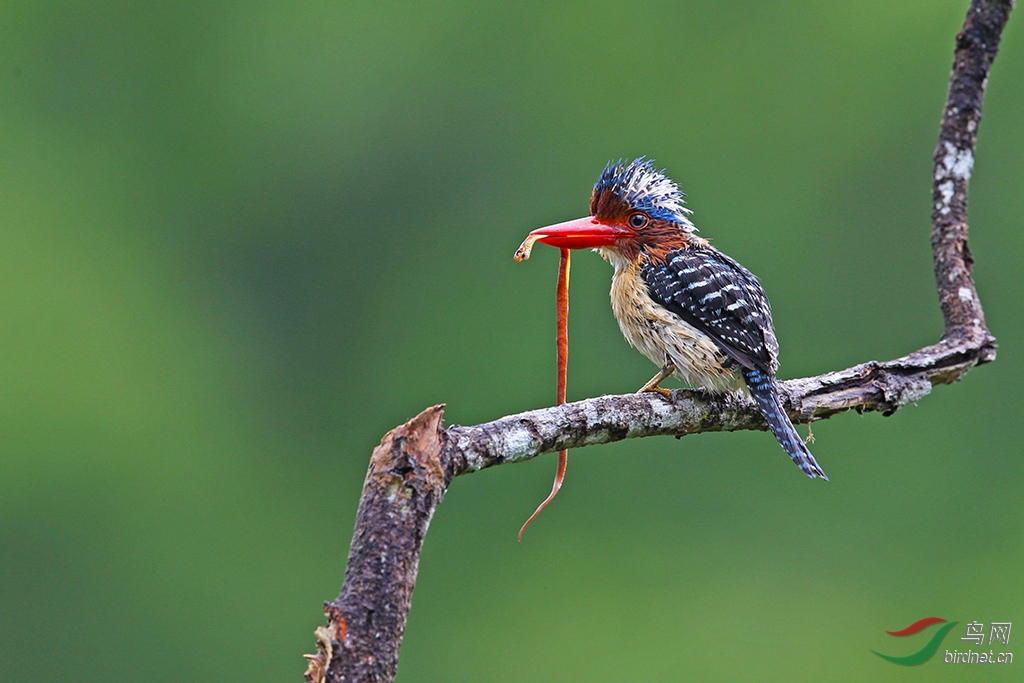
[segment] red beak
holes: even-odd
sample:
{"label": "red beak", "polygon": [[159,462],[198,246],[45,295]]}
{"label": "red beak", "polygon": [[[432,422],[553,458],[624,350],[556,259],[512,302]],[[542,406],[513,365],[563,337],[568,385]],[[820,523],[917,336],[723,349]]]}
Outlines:
{"label": "red beak", "polygon": [[627,228],[600,222],[596,217],[590,216],[549,226],[532,231],[530,236],[547,245],[560,248],[583,249],[607,246],[614,246],[617,240],[636,235],[633,231]]}

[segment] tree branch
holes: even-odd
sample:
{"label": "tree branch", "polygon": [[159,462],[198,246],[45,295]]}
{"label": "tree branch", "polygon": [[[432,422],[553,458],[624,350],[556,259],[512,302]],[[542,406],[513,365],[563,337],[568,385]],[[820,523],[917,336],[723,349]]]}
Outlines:
{"label": "tree branch", "polygon": [[[638,437],[768,428],[751,398],[737,394],[721,396],[698,390],[675,390],[670,399],[651,393],[600,397],[500,418],[485,424],[441,430],[443,406],[434,406],[386,435],[373,454],[364,487],[341,595],[325,605],[329,623],[317,630],[318,654],[310,655],[306,681],[391,681],[394,676],[424,536],[434,511],[452,478],[503,463],[522,461],[544,453]],[[886,416],[928,394],[935,385],[957,382],[972,367],[995,359],[996,343],[988,331],[972,277],[973,260],[968,246],[967,194],[988,71],[998,51],[1000,37],[1013,5],[1013,0],[973,0],[957,39],[950,88],[934,159],[932,230],[931,239],[937,288],[945,325],[941,341],[889,362],[872,361],[840,371],[783,382],[787,409],[795,423],[823,419],[847,410],[880,411]]]}

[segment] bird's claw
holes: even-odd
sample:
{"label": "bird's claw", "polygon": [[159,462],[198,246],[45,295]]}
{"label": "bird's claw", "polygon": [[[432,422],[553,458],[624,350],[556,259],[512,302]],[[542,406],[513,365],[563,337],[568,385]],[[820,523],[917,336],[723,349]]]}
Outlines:
{"label": "bird's claw", "polygon": [[676,369],[675,365],[667,360],[665,364],[661,369],[653,378],[637,391],[637,394],[648,392],[655,392],[660,394],[667,399],[671,399],[671,390],[659,386],[660,382],[670,376]]}

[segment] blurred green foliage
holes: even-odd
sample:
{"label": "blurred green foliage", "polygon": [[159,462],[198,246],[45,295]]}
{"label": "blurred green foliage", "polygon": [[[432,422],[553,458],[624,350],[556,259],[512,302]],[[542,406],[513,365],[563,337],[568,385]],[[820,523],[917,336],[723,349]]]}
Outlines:
{"label": "blurred green foliage", "polygon": [[[471,424],[552,402],[555,250],[540,247],[525,265],[510,257],[527,230],[585,214],[591,185],[608,159],[651,155],[686,189],[701,232],[760,276],[773,300],[785,378],[895,357],[937,339],[941,329],[928,248],[931,158],[964,0],[584,3],[84,2],[3,2],[0,47],[0,678],[4,681],[298,681],[325,601],[338,593],[365,464],[380,435],[428,405],[446,401],[448,423]],[[868,650],[907,654],[917,646],[884,635],[922,617],[1024,623],[1020,390],[1024,379],[1024,303],[1021,299],[1024,73],[1021,17],[1012,17],[990,81],[971,192],[972,241],[979,290],[1000,349],[999,360],[892,417],[845,415],[815,426],[815,453],[833,481],[826,485],[803,478],[765,432],[650,439],[572,452],[566,489],[517,545],[514,534],[551,485],[554,456],[457,480],[431,525],[403,651],[399,681],[793,681],[1016,680],[1023,663],[982,669],[928,662],[926,672],[893,666]],[[586,252],[573,259],[569,400],[636,389],[654,369],[622,341],[607,304],[609,267]]]}

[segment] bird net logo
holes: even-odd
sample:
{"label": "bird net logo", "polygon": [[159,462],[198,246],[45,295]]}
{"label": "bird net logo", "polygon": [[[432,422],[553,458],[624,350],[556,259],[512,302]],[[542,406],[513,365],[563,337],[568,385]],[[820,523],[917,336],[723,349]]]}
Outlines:
{"label": "bird net logo", "polygon": [[[984,622],[972,621],[963,627],[959,648],[945,649],[942,662],[946,664],[1011,664],[1013,659],[1012,652],[1007,652],[1012,622],[990,622],[987,629]],[[898,631],[885,631],[891,636],[906,638],[925,632],[931,633],[929,639],[915,652],[905,655],[890,655],[874,650],[870,651],[884,659],[897,665],[912,666],[923,664],[932,658],[940,648],[945,637],[960,622],[947,620],[937,617],[928,617],[919,620]],[[909,639],[916,644],[920,644],[923,636]],[[935,630],[930,627],[941,624]]]}

